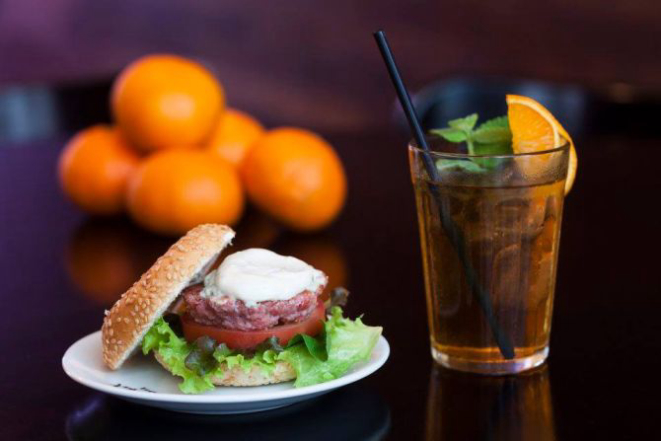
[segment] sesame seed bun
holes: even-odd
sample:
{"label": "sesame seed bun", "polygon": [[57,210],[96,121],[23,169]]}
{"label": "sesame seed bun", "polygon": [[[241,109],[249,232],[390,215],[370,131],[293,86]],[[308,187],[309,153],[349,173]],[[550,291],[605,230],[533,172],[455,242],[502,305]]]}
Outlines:
{"label": "sesame seed bun", "polygon": [[[290,381],[296,378],[296,374],[293,368],[289,363],[282,361],[278,361],[273,371],[269,373],[254,365],[247,373],[242,367],[237,365],[228,370],[227,365],[224,361],[222,367],[223,373],[223,377],[213,376],[210,381],[217,386],[256,386],[279,383],[283,382]],[[155,352],[155,358],[165,369],[169,371],[168,365],[164,363],[159,354]]]}
{"label": "sesame seed bun", "polygon": [[235,235],[234,231],[227,226],[215,224],[205,224],[194,228],[181,238],[162,256],[155,263],[129,290],[128,289],[106,314],[102,328],[103,361],[110,369],[117,370],[139,345],[147,332],[158,318],[162,316],[171,303],[176,299],[183,289],[192,283],[200,281],[208,269]]}

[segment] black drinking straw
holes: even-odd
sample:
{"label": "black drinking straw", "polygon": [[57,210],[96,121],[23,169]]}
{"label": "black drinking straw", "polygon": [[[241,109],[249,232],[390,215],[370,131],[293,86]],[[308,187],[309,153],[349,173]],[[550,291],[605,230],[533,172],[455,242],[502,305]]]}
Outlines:
{"label": "black drinking straw", "polygon": [[[462,233],[449,214],[449,209],[443,201],[436,187],[432,185],[429,188],[437,203],[442,225],[453,245],[463,266],[470,289],[480,306],[490,327],[493,336],[503,357],[507,359],[514,359],[514,349],[511,341],[501,328],[495,318],[489,294],[478,282],[477,275],[469,259],[464,238]],[[432,182],[438,182],[438,174],[416,112],[396,65],[392,52],[389,46],[384,32],[380,30],[373,34],[383,58],[414,137],[419,147],[423,149],[423,161],[428,174]]]}

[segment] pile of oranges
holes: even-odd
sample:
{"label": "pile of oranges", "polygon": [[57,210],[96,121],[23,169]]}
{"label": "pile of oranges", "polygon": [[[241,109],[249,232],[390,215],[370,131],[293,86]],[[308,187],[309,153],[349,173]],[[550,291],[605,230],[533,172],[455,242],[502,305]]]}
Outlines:
{"label": "pile of oranges", "polygon": [[340,213],[346,197],[346,176],[341,162],[331,145],[314,133],[300,128],[279,128],[267,130],[253,117],[243,112],[226,107],[223,87],[209,71],[195,61],[172,55],[149,55],[141,58],[126,67],[114,82],[111,94],[111,106],[116,126],[97,125],[79,132],[65,146],[59,159],[59,178],[64,191],[74,203],[91,214],[110,215],[126,211],[136,223],[155,232],[170,235],[180,234],[201,223],[213,222],[234,225],[241,219],[246,199],[283,224],[297,231],[311,231],[325,227]]}

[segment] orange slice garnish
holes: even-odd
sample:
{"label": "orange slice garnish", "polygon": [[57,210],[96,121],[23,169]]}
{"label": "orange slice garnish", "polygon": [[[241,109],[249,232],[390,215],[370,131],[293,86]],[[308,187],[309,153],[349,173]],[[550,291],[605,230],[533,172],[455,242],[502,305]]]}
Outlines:
{"label": "orange slice garnish", "polygon": [[[570,152],[568,172],[565,184],[565,196],[570,191],[575,179],[577,168],[577,154],[572,139],[566,131],[550,112],[538,102],[530,98],[517,95],[507,95],[506,99],[508,106],[508,115],[509,123],[512,134],[512,144],[514,153],[529,153],[547,150],[561,145],[565,139],[570,145]],[[530,161],[528,166],[544,166],[538,162]]]}

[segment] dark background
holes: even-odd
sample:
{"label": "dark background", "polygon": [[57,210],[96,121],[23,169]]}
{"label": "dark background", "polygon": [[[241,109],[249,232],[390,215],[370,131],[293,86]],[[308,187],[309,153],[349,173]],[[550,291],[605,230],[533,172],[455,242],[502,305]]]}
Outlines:
{"label": "dark background", "polygon": [[[551,1],[547,2],[425,1],[269,1],[12,1],[0,1],[0,268],[2,317],[0,330],[0,439],[126,439],[146,437],[205,439],[224,433],[236,437],[342,439],[607,439],[657,438],[657,427],[661,292],[658,281],[660,132],[657,121],[661,91],[661,6],[655,1]],[[393,349],[390,361],[373,377],[307,407],[254,417],[215,419],[179,416],[142,409],[94,393],[66,378],[59,359],[72,342],[100,327],[102,312],[172,241],[134,228],[125,218],[98,219],[85,216],[62,197],[54,167],[61,147],[77,128],[108,119],[107,91],[114,75],[130,61],[149,52],[173,52],[200,59],[218,75],[226,89],[229,104],[257,115],[269,126],[295,125],[317,130],[333,144],[344,161],[349,180],[349,199],[344,213],[328,231],[307,237],[286,233],[252,211],[236,230],[246,245],[258,244],[313,260],[331,262],[353,294],[348,313],[383,326]],[[551,355],[547,368],[530,376],[492,379],[434,370],[429,356],[417,228],[405,148],[407,135],[398,121],[393,93],[370,34],[379,27],[386,30],[406,80],[413,92],[438,81],[438,87],[419,96],[419,105],[440,100],[451,106],[469,98],[477,109],[509,90],[526,90],[543,100],[574,133],[580,162],[576,184],[565,205]]]}
{"label": "dark background", "polygon": [[392,95],[370,34],[380,27],[386,30],[411,88],[415,90],[439,78],[460,75],[483,75],[565,82],[610,90],[621,99],[631,98],[629,86],[644,89],[645,94],[661,95],[660,37],[661,7],[655,0],[603,1],[550,0],[546,2],[461,0],[440,1],[340,0],[330,2],[303,0],[270,2],[238,0],[158,1],[102,0],[63,0],[41,1],[7,0],[0,2],[0,84],[86,84],[107,80],[133,59],[150,52],[173,52],[201,59],[214,69],[225,86],[230,104],[253,112],[278,124],[294,124],[326,130],[361,130],[387,125]]}

